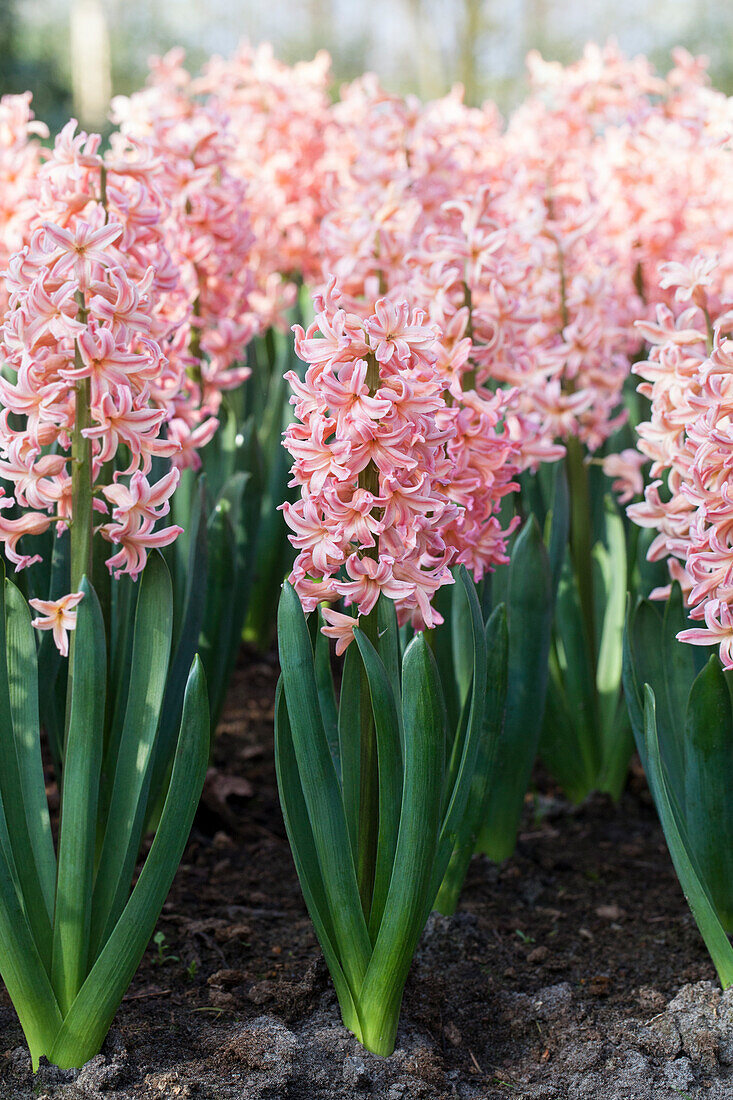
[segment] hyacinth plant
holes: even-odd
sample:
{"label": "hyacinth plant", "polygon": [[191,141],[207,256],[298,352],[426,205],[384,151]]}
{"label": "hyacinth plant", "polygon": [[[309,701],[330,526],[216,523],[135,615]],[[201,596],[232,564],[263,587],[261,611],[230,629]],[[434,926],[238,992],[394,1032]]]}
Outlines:
{"label": "hyacinth plant", "polygon": [[[154,266],[159,244],[145,203],[155,204],[155,189],[146,185],[146,164],[132,147],[108,164],[98,154],[99,137],[76,135],[70,123],[36,176],[35,219],[28,244],[11,257],[6,278],[10,306],[0,335],[4,360],[0,474],[11,487],[0,523],[6,558],[22,571],[40,563],[26,542],[55,531],[51,594],[28,602],[9,579],[2,585],[0,684],[2,756],[0,832],[0,970],[27,1037],[34,1068],[42,1055],[61,1067],[78,1067],[97,1053],[153,930],[183,851],[203,783],[209,753],[209,722],[205,678],[197,656],[186,671],[179,724],[167,764],[170,780],[153,843],[133,888],[133,876],[148,813],[158,730],[171,672],[173,597],[169,572],[157,548],[172,544],[180,529],[155,525],[166,514],[180,474],[175,467],[156,482],[150,476],[154,457],[173,457],[182,444],[161,430],[177,368],[162,350],[177,321],[169,312],[170,270]],[[54,745],[61,798],[57,845],[52,838],[42,762],[39,701],[66,672],[66,714]],[[132,621],[128,648],[116,634],[115,623]],[[118,610],[133,595],[134,617]],[[47,633],[37,651],[32,627]],[[58,651],[57,662],[49,661],[46,640]],[[60,663],[49,682],[45,670]],[[122,584],[139,577],[134,591]]]}
{"label": "hyacinth plant", "polygon": [[[317,317],[306,333],[296,328],[297,353],[308,365],[304,380],[291,372],[296,418],[284,436],[301,496],[283,508],[299,554],[280,601],[278,635],[282,675],[276,702],[276,763],[283,814],[304,895],[338,994],[344,1022],[368,1049],[383,1055],[393,1051],[404,984],[419,937],[455,851],[465,874],[464,850],[472,851],[506,694],[507,639],[505,610],[500,606],[484,624],[476,590],[464,566],[459,569],[456,586],[465,648],[460,655],[464,689],[455,726],[448,720],[440,671],[427,636],[439,636],[441,617],[431,602],[439,587],[451,583],[452,552],[443,534],[457,518],[457,506],[446,491],[453,474],[451,452],[460,410],[447,403],[437,362],[436,333],[405,302],[378,300],[373,314],[364,319],[341,308],[334,283],[316,301]],[[326,638],[335,638],[337,655],[345,654],[337,705]],[[398,622],[417,632],[403,651]],[[344,600],[346,612],[328,605]]]}
{"label": "hyacinth plant", "polygon": [[685,632],[686,618],[680,588],[676,584],[667,605],[661,608],[650,601],[640,601],[630,613],[625,636],[624,685],[638,750],[652,793],[676,873],[724,988],[733,984],[733,949],[728,938],[733,931],[733,901],[731,869],[733,834],[730,793],[733,776],[733,709],[730,673],[725,671],[717,654],[710,656],[678,640]]}
{"label": "hyacinth plant", "polygon": [[[733,984],[733,950],[727,937],[733,930],[730,859],[733,836],[730,791],[733,780],[733,706],[731,700],[733,623],[731,586],[730,492],[733,341],[733,305],[724,292],[725,274],[714,258],[701,256],[688,265],[670,264],[661,270],[662,285],[673,290],[672,305],[658,307],[656,324],[640,324],[652,346],[649,359],[636,367],[643,380],[639,388],[651,399],[651,419],[639,427],[639,450],[651,459],[653,480],[646,490],[644,501],[627,509],[635,522],[656,533],[648,556],[667,562],[673,584],[658,589],[630,612],[626,635],[624,679],[635,735],[678,877],[724,988]],[[707,658],[703,647],[718,646],[718,653]]]}

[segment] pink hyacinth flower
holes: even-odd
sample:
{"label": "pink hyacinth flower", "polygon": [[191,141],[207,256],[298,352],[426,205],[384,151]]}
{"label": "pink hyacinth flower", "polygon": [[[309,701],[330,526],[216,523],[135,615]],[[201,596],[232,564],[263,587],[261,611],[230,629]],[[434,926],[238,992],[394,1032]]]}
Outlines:
{"label": "pink hyacinth flower", "polygon": [[54,641],[61,655],[67,657],[69,648],[68,632],[75,629],[77,616],[76,608],[83,598],[83,592],[79,592],[66,595],[55,601],[51,601],[39,599],[30,599],[28,604],[41,614],[32,621],[32,626],[40,630],[52,630]]}

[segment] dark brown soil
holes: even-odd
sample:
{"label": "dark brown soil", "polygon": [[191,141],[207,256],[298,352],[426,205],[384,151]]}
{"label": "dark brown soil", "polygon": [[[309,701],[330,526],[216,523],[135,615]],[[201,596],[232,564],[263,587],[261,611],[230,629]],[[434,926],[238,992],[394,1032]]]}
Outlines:
{"label": "dark brown soil", "polygon": [[251,657],[241,662],[217,743],[215,764],[186,854],[158,926],[164,940],[151,946],[123,1003],[104,1052],[77,1076],[46,1067],[32,1080],[19,1026],[5,994],[0,1002],[0,1097],[126,1098],[194,1097],[206,1100],[353,1098],[480,1098],[666,1100],[680,1097],[733,1098],[733,999],[707,984],[687,988],[667,1007],[685,983],[715,982],[715,974],[678,886],[642,776],[634,774],[619,806],[599,796],[573,809],[541,775],[528,803],[516,855],[501,868],[475,858],[456,917],[431,917],[408,981],[397,1053],[386,1061],[368,1056],[340,1025],[336,1001],[299,891],[279,811],[271,752],[275,662]]}

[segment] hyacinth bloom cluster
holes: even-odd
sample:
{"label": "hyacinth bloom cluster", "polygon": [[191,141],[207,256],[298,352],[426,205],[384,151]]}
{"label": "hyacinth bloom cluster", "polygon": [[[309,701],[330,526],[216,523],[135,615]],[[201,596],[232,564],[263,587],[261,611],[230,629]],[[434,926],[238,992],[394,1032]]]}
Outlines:
{"label": "hyacinth bloom cluster", "polygon": [[[657,276],[660,262],[690,263],[699,252],[710,253],[729,230],[730,135],[733,117],[730,99],[709,87],[704,61],[675,50],[671,71],[662,78],[645,58],[626,58],[614,45],[587,48],[579,63],[565,67],[531,54],[528,59],[532,93],[504,125],[492,103],[469,109],[458,92],[431,103],[388,95],[370,75],[343,89],[327,127],[324,181],[329,196],[320,230],[324,277],[335,272],[349,308],[366,314],[380,295],[404,298],[442,328],[448,358],[467,336],[473,342],[469,358],[480,382],[515,388],[506,419],[522,452],[520,468],[532,467],[561,453],[556,444],[576,435],[591,452],[597,451],[623,422],[622,389],[643,343],[634,321],[673,297]],[[638,472],[628,467],[620,492],[638,494]],[[719,270],[720,285],[731,283],[725,257]]]}
{"label": "hyacinth bloom cluster", "polygon": [[183,365],[181,403],[184,414],[190,406],[202,410],[199,424],[190,424],[194,439],[179,438],[196,466],[196,452],[214,433],[222,392],[240,385],[251,373],[243,362],[246,347],[260,326],[248,299],[253,286],[252,232],[246,183],[230,170],[235,145],[227,120],[213,101],[200,102],[193,92],[191,75],[182,67],[184,52],[176,49],[163,58],[153,58],[149,86],[130,97],[115,97],[112,114],[120,133],[113,136],[113,145],[126,140],[143,141],[157,165],[156,185],[166,201],[167,212],[163,228],[165,244],[179,279],[181,317],[169,355],[175,355]]}
{"label": "hyacinth bloom cluster", "polygon": [[[40,559],[25,546],[27,536],[43,533],[54,523],[59,531],[74,524],[72,497],[72,441],[78,433],[90,446],[96,530],[114,549],[106,563],[111,572],[138,577],[150,548],[169,545],[181,528],[155,526],[166,514],[180,474],[175,467],[153,484],[149,477],[154,456],[173,457],[181,445],[162,430],[175,419],[178,379],[163,350],[176,328],[166,309],[166,295],[176,283],[159,229],[162,200],[148,174],[148,162],[131,148],[128,158],[103,160],[98,151],[100,137],[76,133],[73,121],[65,128],[35,178],[36,219],[29,225],[29,242],[11,257],[5,277],[10,306],[0,333],[0,346],[8,370],[0,382],[0,476],[12,491],[0,501],[6,510],[15,503],[21,514],[0,517],[0,534],[7,558],[21,569]],[[73,625],[74,593],[54,609],[43,605],[39,626],[60,631],[60,624]]]}
{"label": "hyacinth bloom cluster", "polygon": [[[651,482],[645,490],[643,502],[629,506],[628,513],[637,524],[658,531],[648,553],[650,560],[667,559],[672,579],[681,584],[692,618],[703,624],[679,633],[680,640],[699,645],[718,645],[723,666],[733,669],[733,435],[730,428],[733,411],[733,300],[720,293],[720,271],[714,258],[701,256],[690,265],[671,263],[662,267],[662,289],[674,293],[674,306],[657,305],[656,321],[639,322],[639,329],[652,347],[649,359],[633,368],[644,380],[638,389],[651,400],[651,420],[639,426],[639,450],[651,460]],[[668,587],[652,594],[659,598],[668,596]]]}
{"label": "hyacinth bloom cluster", "polygon": [[275,326],[284,327],[299,281],[316,277],[319,271],[319,228],[324,209],[324,132],[329,123],[328,87],[330,59],[322,52],[311,62],[290,67],[276,60],[269,45],[253,48],[245,40],[230,59],[212,58],[198,77],[192,78],[183,66],[184,52],[177,48],[161,58],[153,58],[147,88],[129,97],[116,97],[112,115],[124,133],[147,136],[161,159],[163,186],[171,202],[170,251],[191,270],[186,281],[194,311],[188,322],[201,334],[208,398],[244,379],[244,368],[236,363],[253,334]]}
{"label": "hyacinth bloom cluster", "polygon": [[[594,450],[617,428],[620,391],[639,340],[633,330],[635,294],[631,277],[620,278],[616,258],[600,231],[603,211],[579,152],[557,167],[555,183],[547,182],[545,151],[537,152],[529,139],[529,128],[517,126],[504,133],[494,106],[467,109],[456,94],[428,106],[388,96],[367,77],[349,89],[333,113],[350,141],[351,161],[334,179],[332,208],[323,222],[324,270],[336,272],[353,309],[369,309],[376,293],[392,293],[425,310],[444,333],[448,370],[453,355],[464,356],[480,385],[503,383],[515,388],[507,420],[521,452],[522,469],[563,454],[557,442],[575,433]],[[343,145],[342,134],[334,127],[333,138]]]}
{"label": "hyacinth bloom cluster", "polygon": [[285,324],[285,310],[293,301],[298,280],[315,281],[320,273],[319,227],[325,210],[324,174],[327,170],[325,133],[330,124],[330,57],[321,50],[312,61],[288,66],[276,59],[269,43],[254,47],[244,40],[230,58],[213,57],[207,64],[195,84],[196,93],[207,97],[226,120],[234,142],[230,171],[247,184],[247,204],[253,232],[252,260],[255,282],[251,295],[252,306],[264,326]]}
{"label": "hyacinth bloom cluster", "polygon": [[[449,569],[453,555],[442,536],[442,526],[455,518],[456,507],[444,492],[451,475],[448,447],[455,435],[454,419],[446,403],[436,363],[435,335],[407,305],[378,301],[374,314],[365,320],[340,308],[338,292],[332,282],[325,295],[315,297],[316,317],[306,333],[296,326],[296,350],[308,367],[304,381],[289,372],[296,420],[286,431],[284,443],[294,459],[292,484],[301,487],[300,500],[282,507],[299,553],[290,578],[307,612],[322,602],[343,601],[365,615],[372,611],[381,593],[393,600],[402,621],[411,618],[416,625],[432,627],[442,620],[429,603],[437,588],[452,581]],[[359,619],[325,608],[326,633],[336,638],[340,652],[349,644]]]}
{"label": "hyacinth bloom cluster", "polygon": [[[43,150],[40,139],[48,137],[48,127],[35,119],[31,107],[31,92],[20,95],[8,95],[0,98],[0,271],[5,269],[12,254],[23,245],[29,220],[33,217],[33,206],[28,200],[29,188],[42,160]],[[0,280],[0,312],[4,315],[8,306],[8,292]]]}

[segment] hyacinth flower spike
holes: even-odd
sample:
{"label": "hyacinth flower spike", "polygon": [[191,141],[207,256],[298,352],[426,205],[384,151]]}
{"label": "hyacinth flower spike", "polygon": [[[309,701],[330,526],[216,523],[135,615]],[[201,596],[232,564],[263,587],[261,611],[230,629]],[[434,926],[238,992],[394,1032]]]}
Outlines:
{"label": "hyacinth flower spike", "polygon": [[[2,381],[2,401],[16,417],[4,419],[0,436],[0,469],[13,486],[21,518],[0,519],[6,557],[21,568],[37,560],[18,545],[56,525],[67,552],[58,555],[60,592],[54,598],[33,600],[36,620],[16,585],[0,577],[0,971],[27,1037],[34,1069],[42,1056],[62,1068],[79,1067],[98,1052],[151,935],[185,846],[203,783],[209,752],[209,717],[205,680],[198,656],[189,664],[177,730],[168,760],[170,780],[152,845],[134,885],[134,874],[146,822],[158,731],[168,682],[173,630],[173,597],[169,571],[158,549],[176,539],[178,527],[157,528],[178,482],[177,469],[151,482],[152,456],[170,455],[172,443],[159,435],[163,417],[151,398],[151,382],[165,366],[149,273],[126,268],[127,256],[116,247],[126,228],[102,208],[104,167],[96,151],[100,139],[75,134],[73,125],[60,137],[45,166],[45,198],[56,216],[34,231],[30,244],[11,259],[8,281],[12,306],[0,333],[4,353],[16,371],[15,381]],[[66,711],[56,749],[60,802],[58,843],[52,839],[41,754],[40,679],[42,644],[37,654],[34,624],[67,662]],[[108,659],[109,616],[124,572],[138,580],[126,659]],[[108,314],[109,297],[122,287],[139,308],[126,320]],[[109,543],[114,544],[99,597],[91,578],[105,573],[94,567]],[[124,421],[126,467],[112,471],[110,447],[122,438]],[[113,437],[96,429],[117,412],[121,430]]]}
{"label": "hyacinth flower spike", "polygon": [[[446,402],[443,382],[436,368],[435,332],[404,302],[377,301],[373,315],[365,320],[340,308],[334,283],[316,301],[318,316],[307,333],[296,329],[297,351],[309,365],[304,380],[291,375],[296,417],[285,436],[301,498],[283,508],[298,556],[279,603],[278,636],[282,675],[276,703],[276,759],[281,805],[300,881],[340,1002],[344,1022],[369,1049],[383,1055],[393,1051],[404,985],[417,943],[456,848],[463,871],[476,823],[466,830],[466,809],[483,806],[483,787],[506,688],[506,626],[502,608],[484,625],[475,585],[462,565],[454,578],[465,634],[466,688],[458,721],[449,724],[440,673],[425,628],[437,637],[442,619],[431,601],[440,586],[454,583],[449,567],[453,553],[444,538],[458,511],[445,490],[454,469],[451,451],[460,410]],[[337,704],[326,638],[333,638],[344,661]],[[488,690],[494,705],[488,729],[485,723],[489,667],[494,677]],[[399,623],[416,634],[402,652]],[[330,606],[318,606],[344,600],[345,612]]]}

